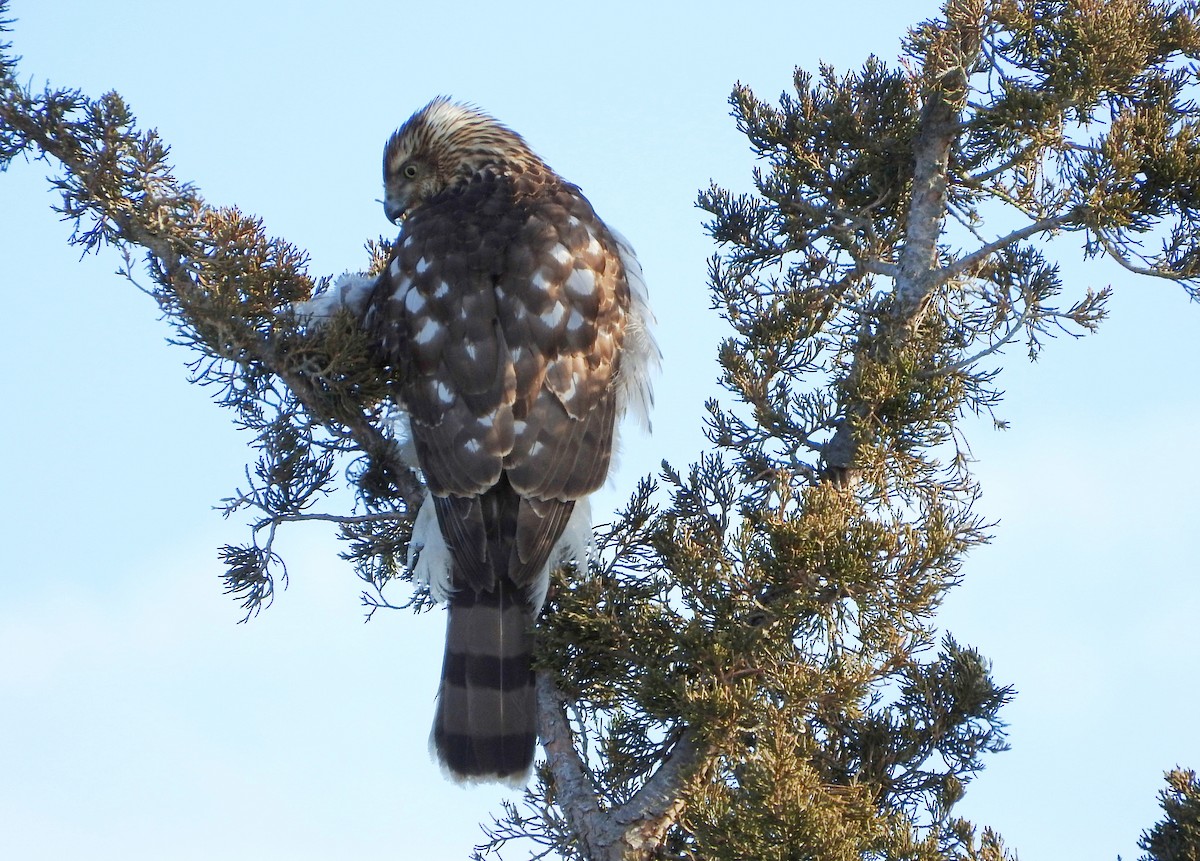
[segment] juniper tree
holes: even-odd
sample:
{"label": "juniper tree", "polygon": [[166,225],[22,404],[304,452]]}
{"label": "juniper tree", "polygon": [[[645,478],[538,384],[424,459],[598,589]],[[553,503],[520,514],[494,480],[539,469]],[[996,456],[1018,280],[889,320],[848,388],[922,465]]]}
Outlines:
{"label": "juniper tree", "polygon": [[[988,538],[962,437],[962,417],[995,408],[1004,349],[1020,340],[1034,356],[1056,331],[1090,331],[1103,319],[1108,292],[1064,286],[1051,252],[1071,246],[1197,293],[1198,108],[1193,102],[1200,37],[1196,5],[1142,0],[948,0],[939,17],[912,27],[899,64],[872,58],[854,72],[796,70],[793,90],[772,104],[739,85],[731,99],[735,120],[760,162],[747,193],[712,187],[698,196],[718,251],[710,263],[712,304],[730,328],[719,354],[723,394],[708,404],[709,453],[644,480],[602,535],[591,569],[559,571],[540,628],[539,726],[547,758],[521,800],[505,805],[479,855],[524,836],[561,858],[997,859],[1009,856],[998,835],[956,817],[953,809],[988,754],[1006,747],[1001,708],[1011,695],[978,651],[936,631],[935,610],[960,577],[967,552]],[[270,602],[286,570],[273,538],[282,522],[334,521],[346,543],[345,557],[365,583],[368,609],[431,604],[404,564],[412,518],[425,490],[398,452],[389,394],[353,313],[308,326],[297,304],[362,283],[310,277],[304,254],[240,210],[210,207],[191,185],[174,177],[163,141],[139,127],[120,96],[22,88],[7,44],[0,53],[0,165],[23,153],[50,159],[76,246],[116,249],[131,280],[145,271],[175,341],[193,352],[192,375],[256,437],[257,457],[224,509],[249,520],[249,539],[223,548],[226,587],[251,615]],[[325,511],[326,491],[345,483],[354,491],[353,510]],[[369,242],[363,278],[377,272],[388,244]]]}
{"label": "juniper tree", "polygon": [[1167,788],[1160,792],[1159,799],[1165,815],[1164,819],[1142,835],[1138,846],[1146,852],[1140,861],[1197,861],[1200,857],[1200,780],[1192,770],[1176,769],[1166,773]]}

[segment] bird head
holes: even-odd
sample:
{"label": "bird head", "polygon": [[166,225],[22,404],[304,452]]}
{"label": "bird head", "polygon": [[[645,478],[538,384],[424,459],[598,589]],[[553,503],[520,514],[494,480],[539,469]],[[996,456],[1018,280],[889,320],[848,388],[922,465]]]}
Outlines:
{"label": "bird head", "polygon": [[389,221],[396,224],[409,212],[445,188],[448,183],[444,171],[440,169],[437,154],[418,136],[404,133],[410,124],[406,124],[389,141],[384,157],[384,211]]}
{"label": "bird head", "polygon": [[392,223],[396,223],[410,212],[449,187],[469,181],[476,174],[490,169],[500,173],[507,170],[535,166],[548,170],[531,150],[520,136],[477,108],[439,97],[414,114],[389,139],[383,156],[384,204],[385,214]]}

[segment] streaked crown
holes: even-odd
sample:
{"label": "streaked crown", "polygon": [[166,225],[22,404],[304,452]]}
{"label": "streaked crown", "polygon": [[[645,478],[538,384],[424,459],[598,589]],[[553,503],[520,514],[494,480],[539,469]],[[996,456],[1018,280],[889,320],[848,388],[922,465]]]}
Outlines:
{"label": "streaked crown", "polygon": [[439,97],[415,113],[389,139],[384,151],[383,174],[386,195],[385,210],[393,221],[448,186],[469,180],[471,176],[488,169],[504,172],[511,170],[549,170],[519,135],[476,107],[454,102],[446,97]]}

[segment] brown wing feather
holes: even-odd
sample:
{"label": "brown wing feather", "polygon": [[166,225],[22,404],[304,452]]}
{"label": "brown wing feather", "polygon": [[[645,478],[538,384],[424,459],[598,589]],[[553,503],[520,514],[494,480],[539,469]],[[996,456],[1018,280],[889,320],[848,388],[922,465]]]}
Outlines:
{"label": "brown wing feather", "polygon": [[[611,458],[615,374],[629,296],[614,240],[578,190],[551,175],[525,172],[512,177],[489,175],[428,202],[410,216],[395,250],[390,274],[394,292],[381,307],[377,325],[412,371],[399,384],[410,413],[414,440],[431,491],[440,496],[476,497],[484,493],[506,475],[520,497],[568,502],[594,491],[603,483]],[[518,521],[519,542],[537,559],[547,554],[564,528],[567,516]],[[464,546],[462,565],[479,565],[479,554]],[[471,583],[484,583],[489,573],[483,569],[469,576]]]}

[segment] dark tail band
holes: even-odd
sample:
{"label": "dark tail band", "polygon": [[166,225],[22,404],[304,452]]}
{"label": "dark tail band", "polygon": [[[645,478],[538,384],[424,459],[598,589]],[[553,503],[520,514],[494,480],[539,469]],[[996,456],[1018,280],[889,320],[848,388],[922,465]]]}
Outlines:
{"label": "dark tail band", "polygon": [[458,781],[494,780],[521,781],[529,775],[536,746],[536,713],[532,662],[533,642],[532,619],[521,590],[505,576],[491,592],[476,592],[468,587],[459,590],[450,601],[446,648],[432,739],[439,760]]}

